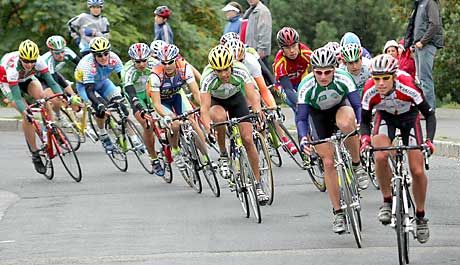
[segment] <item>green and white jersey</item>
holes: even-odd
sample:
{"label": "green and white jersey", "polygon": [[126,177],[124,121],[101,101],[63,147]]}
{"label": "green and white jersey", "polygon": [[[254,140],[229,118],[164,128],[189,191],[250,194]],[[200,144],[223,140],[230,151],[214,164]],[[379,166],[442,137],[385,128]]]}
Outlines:
{"label": "green and white jersey", "polygon": [[233,62],[233,70],[230,79],[229,83],[222,83],[214,71],[209,64],[205,68],[203,71],[201,80],[200,85],[200,93],[209,93],[213,97],[221,99],[225,99],[229,98],[234,95],[240,91],[244,93],[244,85],[249,83],[254,84],[253,80],[249,73],[248,69],[242,63],[238,62]]}
{"label": "green and white jersey", "polygon": [[124,88],[131,85],[135,87],[136,93],[140,93],[146,91],[146,85],[149,79],[150,74],[152,69],[158,62],[152,58],[149,58],[147,62],[147,66],[143,72],[135,68],[133,60],[130,60],[124,64],[121,74],[123,85]]}
{"label": "green and white jersey", "polygon": [[65,47],[64,50],[65,56],[63,61],[59,62],[55,61],[55,60],[52,55],[52,52],[50,51],[47,52],[41,56],[47,65],[50,73],[53,74],[57,72],[60,72],[67,62],[71,61],[74,62],[79,62],[74,60],[78,57],[77,55],[74,51],[67,47]]}
{"label": "green and white jersey", "polygon": [[298,89],[298,104],[307,104],[316,109],[325,110],[332,108],[342,102],[347,96],[350,93],[357,90],[355,83],[350,74],[343,70],[336,68],[332,82],[327,87],[323,87],[318,84],[314,76],[313,72],[308,74],[301,82]]}

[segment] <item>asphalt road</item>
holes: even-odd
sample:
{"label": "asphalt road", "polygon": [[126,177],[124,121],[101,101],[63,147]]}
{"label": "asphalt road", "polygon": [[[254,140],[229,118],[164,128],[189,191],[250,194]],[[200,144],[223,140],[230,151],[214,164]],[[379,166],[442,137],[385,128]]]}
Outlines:
{"label": "asphalt road", "polygon": [[[78,153],[83,169],[83,181],[76,184],[66,173],[57,159],[55,180],[49,181],[34,172],[22,135],[18,132],[1,132],[0,137],[0,264],[264,264],[397,264],[396,236],[393,230],[379,224],[376,217],[380,201],[379,192],[371,187],[363,193],[362,205],[363,231],[363,249],[357,249],[352,234],[336,235],[331,230],[332,214],[327,194],[318,192],[306,177],[306,172],[299,169],[285,157],[283,167],[274,169],[276,180],[275,200],[273,205],[262,208],[263,222],[259,225],[252,219],[244,218],[235,195],[226,188],[225,181],[219,179],[223,190],[221,198],[214,198],[206,185],[203,194],[195,194],[177,174],[172,184],[166,184],[162,179],[145,173],[131,156],[128,173],[118,172],[103,153],[100,144],[85,143]],[[460,214],[458,210],[460,195],[456,188],[460,186],[459,161],[434,156],[431,161],[430,179],[427,212],[430,219],[431,239],[427,244],[422,245],[412,240],[410,250],[411,264],[460,264]]]}

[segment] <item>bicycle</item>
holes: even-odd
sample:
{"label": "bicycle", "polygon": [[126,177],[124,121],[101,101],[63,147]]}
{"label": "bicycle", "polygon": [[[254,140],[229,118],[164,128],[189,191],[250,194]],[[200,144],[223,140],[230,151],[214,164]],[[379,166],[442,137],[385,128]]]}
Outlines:
{"label": "bicycle", "polygon": [[259,202],[257,198],[255,183],[255,176],[248,159],[247,153],[242,140],[238,124],[242,121],[247,119],[254,118],[256,114],[249,114],[239,118],[233,118],[227,121],[210,124],[212,128],[225,125],[227,126],[230,133],[230,160],[231,182],[235,184],[235,189],[236,195],[240,202],[244,214],[246,218],[250,217],[249,201],[250,201],[254,216],[257,222],[261,223],[262,219]]}
{"label": "bicycle", "polygon": [[75,112],[74,109],[61,107],[61,111],[66,117],[72,125],[72,132],[77,135],[79,140],[76,147],[74,146],[75,151],[77,151],[82,143],[86,143],[86,138],[88,138],[94,143],[99,140],[96,133],[96,128],[88,127],[88,123],[94,124],[93,115],[94,111],[90,105],[86,105],[81,108],[81,115],[79,112]]}
{"label": "bicycle", "polygon": [[361,152],[361,160],[363,167],[368,174],[369,176],[369,178],[373,186],[378,190],[380,189],[379,185],[375,172],[375,163],[374,158],[372,154],[369,150],[365,150],[362,154]]}
{"label": "bicycle", "polygon": [[[54,178],[54,166],[52,160],[58,155],[66,170],[69,174],[76,182],[80,182],[82,178],[81,167],[77,156],[65,132],[52,121],[47,109],[46,108],[46,103],[50,100],[54,98],[63,96],[62,92],[45,98],[38,100],[27,107],[27,111],[29,112],[28,121],[32,123],[35,133],[38,137],[35,138],[38,145],[38,150],[46,169],[45,173],[43,175],[50,180]],[[32,116],[34,112],[38,113],[39,112],[41,116],[41,123]],[[29,151],[31,147],[28,143]]]}
{"label": "bicycle", "polygon": [[181,169],[181,173],[188,185],[199,193],[202,193],[202,184],[199,172],[201,171],[205,178],[211,190],[216,197],[220,197],[220,189],[218,180],[216,176],[216,171],[215,166],[212,162],[206,150],[206,146],[205,144],[194,130],[188,117],[200,111],[200,107],[196,109],[186,112],[172,119],[172,121],[178,120],[181,121],[180,128],[179,144],[181,148],[182,156],[184,160],[186,168],[183,172]]}
{"label": "bicycle", "polygon": [[421,150],[424,157],[425,170],[429,170],[428,153],[428,147],[424,144],[420,145],[414,146],[406,146],[402,145],[386,147],[370,147],[369,150],[371,153],[381,151],[395,151],[395,154],[390,156],[390,165],[392,168],[393,176],[391,180],[392,186],[392,210],[390,227],[395,228],[397,239],[399,264],[409,264],[409,233],[412,233],[414,239],[417,238],[414,227],[415,217],[415,205],[411,196],[409,187],[411,183],[409,174],[404,162],[405,158],[405,151],[410,150]]}
{"label": "bicycle", "polygon": [[333,146],[335,157],[335,166],[337,170],[339,188],[340,190],[340,201],[341,209],[343,210],[346,217],[346,232],[350,234],[350,225],[358,248],[362,248],[362,239],[361,232],[362,226],[360,212],[361,211],[360,198],[358,187],[353,171],[351,163],[351,157],[344,144],[344,141],[348,138],[357,134],[357,130],[352,131],[351,133],[345,134],[338,130],[331,137],[319,140],[315,140],[308,143],[314,145],[331,142]]}
{"label": "bicycle", "polygon": [[[283,124],[285,117],[281,112],[281,108],[277,107],[275,108],[262,108],[266,116],[266,132],[269,152],[272,163],[279,167],[282,165],[282,160],[278,149],[281,146],[283,150],[289,154],[289,155],[301,169],[306,169],[311,180],[317,189],[322,192],[326,191],[326,187],[323,176],[322,160],[316,154],[305,155],[301,150],[299,146],[292,136]],[[295,146],[298,151],[296,154],[293,154],[284,142],[283,142],[279,133],[276,129],[275,123],[277,123],[286,136]]]}

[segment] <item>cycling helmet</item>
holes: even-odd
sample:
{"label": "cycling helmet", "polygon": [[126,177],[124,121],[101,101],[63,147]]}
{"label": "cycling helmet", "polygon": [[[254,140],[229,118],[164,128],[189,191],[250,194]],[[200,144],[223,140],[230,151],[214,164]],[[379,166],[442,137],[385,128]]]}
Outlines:
{"label": "cycling helmet", "polygon": [[58,51],[62,51],[66,47],[66,43],[65,39],[62,36],[56,35],[49,37],[46,42],[47,47],[51,50]]}
{"label": "cycling helmet", "polygon": [[167,44],[167,43],[162,40],[155,40],[151,43],[150,48],[151,52],[154,57],[157,58],[158,58],[158,54],[160,50],[161,50],[163,46]]}
{"label": "cycling helmet", "polygon": [[87,2],[87,6],[89,7],[94,6],[98,6],[103,7],[104,3],[104,0],[88,0]]}
{"label": "cycling helmet", "polygon": [[341,52],[341,47],[339,43],[337,42],[329,42],[323,47],[329,49],[337,56],[339,56]]}
{"label": "cycling helmet", "polygon": [[225,46],[231,50],[234,57],[234,60],[240,61],[244,60],[245,56],[245,47],[243,42],[237,39],[232,39],[225,43]]}
{"label": "cycling helmet", "polygon": [[164,18],[169,18],[169,17],[171,14],[171,10],[166,6],[161,6],[157,7],[154,11],[154,14]]}
{"label": "cycling helmet", "polygon": [[311,56],[311,64],[313,68],[320,68],[335,67],[337,62],[335,54],[329,49],[323,47],[315,50],[313,52]]}
{"label": "cycling helmet", "polygon": [[354,62],[360,59],[360,58],[362,54],[362,48],[355,43],[349,43],[351,44],[346,44],[346,45],[342,47],[341,52],[342,57],[345,61],[346,62]]}
{"label": "cycling helmet", "polygon": [[210,65],[212,69],[217,70],[223,70],[229,67],[233,64],[233,55],[230,49],[223,45],[217,45],[216,47],[212,48],[210,52],[209,51],[208,60]]}
{"label": "cycling helmet", "polygon": [[220,44],[224,45],[224,44],[230,40],[235,39],[240,40],[240,36],[237,33],[233,32],[228,32],[221,36],[220,40]]}
{"label": "cycling helmet", "polygon": [[167,62],[176,59],[179,54],[179,49],[176,45],[172,44],[166,44],[159,50],[158,55],[159,60],[163,62]]}
{"label": "cycling helmet", "polygon": [[129,57],[133,60],[143,60],[147,59],[150,55],[150,49],[148,45],[144,43],[135,43],[130,46],[128,52]]}
{"label": "cycling helmet", "polygon": [[375,57],[371,60],[371,64],[370,67],[372,75],[393,74],[397,71],[398,67],[398,60],[392,56],[387,54],[382,54]]}
{"label": "cycling helmet", "polygon": [[290,46],[294,44],[299,42],[299,36],[298,32],[294,29],[290,27],[283,27],[282,29],[278,31],[277,36],[277,41],[280,47],[286,46]]}
{"label": "cycling helmet", "polygon": [[33,61],[36,60],[39,56],[39,49],[36,43],[28,39],[20,43],[18,51],[19,51],[19,55],[21,59]]}
{"label": "cycling helmet", "polygon": [[111,45],[107,38],[101,37],[94,37],[90,42],[90,48],[91,52],[96,53],[101,53],[107,51],[108,51],[111,49]]}
{"label": "cycling helmet", "polygon": [[340,46],[345,46],[347,44],[354,43],[359,45],[360,47],[361,45],[361,43],[359,38],[355,33],[351,32],[348,32],[344,34],[340,42]]}

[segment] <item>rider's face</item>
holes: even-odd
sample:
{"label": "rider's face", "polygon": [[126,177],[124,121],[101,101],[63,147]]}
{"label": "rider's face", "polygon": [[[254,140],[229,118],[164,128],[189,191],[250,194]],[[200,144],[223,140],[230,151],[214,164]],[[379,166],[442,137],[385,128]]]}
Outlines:
{"label": "rider's face", "polygon": [[346,64],[348,72],[352,74],[352,75],[356,75],[360,74],[362,65],[362,60],[361,58],[356,61],[352,62],[346,62]]}
{"label": "rider's face", "polygon": [[22,60],[22,59],[20,60],[23,68],[28,71],[31,71],[34,67],[36,63],[36,60],[31,61],[27,60]]}
{"label": "rider's face", "polygon": [[221,70],[214,70],[216,73],[219,79],[220,79],[222,83],[229,83],[231,75],[232,70],[231,67],[228,67],[228,68]]}
{"label": "rider's face", "polygon": [[140,71],[144,71],[146,69],[147,65],[147,59],[143,60],[134,60],[134,62],[135,68],[139,70]]}
{"label": "rider's face", "polygon": [[328,85],[332,82],[335,70],[334,68],[319,68],[313,70],[315,78],[319,85],[324,87]]}
{"label": "rider's face", "polygon": [[291,60],[295,60],[298,56],[300,51],[298,43],[295,43],[289,46],[283,46],[282,49],[284,54],[287,58]]}
{"label": "rider's face", "polygon": [[384,96],[388,94],[393,88],[394,82],[394,75],[392,74],[386,74],[382,75],[373,75],[372,78],[374,80],[377,91],[380,95]]}
{"label": "rider's face", "polygon": [[99,16],[101,14],[102,10],[101,6],[90,6],[89,9],[90,9],[90,13],[94,16]]}
{"label": "rider's face", "polygon": [[65,52],[63,51],[51,51],[53,58],[55,61],[60,62],[64,61],[65,57]]}
{"label": "rider's face", "polygon": [[163,64],[166,75],[171,76],[175,74],[176,70],[176,66],[175,59],[172,60],[164,62],[166,61],[164,61],[160,62]]}
{"label": "rider's face", "polygon": [[95,57],[97,63],[103,66],[104,66],[108,65],[109,61],[110,52],[108,51],[101,53],[97,53],[93,56]]}

